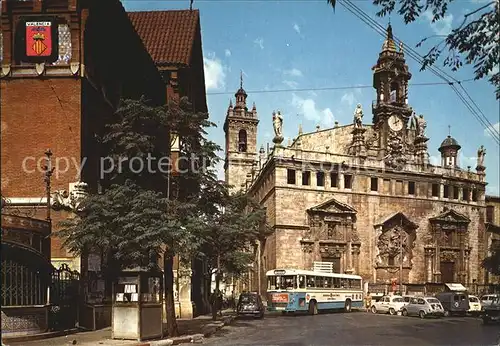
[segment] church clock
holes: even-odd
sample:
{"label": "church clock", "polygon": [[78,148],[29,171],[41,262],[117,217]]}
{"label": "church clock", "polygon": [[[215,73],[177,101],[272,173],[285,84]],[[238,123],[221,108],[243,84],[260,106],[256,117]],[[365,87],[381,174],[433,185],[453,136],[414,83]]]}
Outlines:
{"label": "church clock", "polygon": [[403,128],[403,120],[399,118],[399,117],[395,115],[391,115],[389,119],[388,120],[388,124],[391,130],[397,132],[401,131]]}

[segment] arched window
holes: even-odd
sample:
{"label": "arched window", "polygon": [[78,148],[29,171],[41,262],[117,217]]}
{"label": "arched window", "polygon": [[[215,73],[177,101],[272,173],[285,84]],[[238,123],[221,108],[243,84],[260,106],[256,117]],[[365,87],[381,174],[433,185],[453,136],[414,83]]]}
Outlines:
{"label": "arched window", "polygon": [[243,129],[239,131],[238,138],[238,151],[241,152],[246,152],[247,150],[247,134],[245,130]]}
{"label": "arched window", "polygon": [[390,98],[390,102],[399,102],[399,87],[398,83],[395,82],[391,84]]}

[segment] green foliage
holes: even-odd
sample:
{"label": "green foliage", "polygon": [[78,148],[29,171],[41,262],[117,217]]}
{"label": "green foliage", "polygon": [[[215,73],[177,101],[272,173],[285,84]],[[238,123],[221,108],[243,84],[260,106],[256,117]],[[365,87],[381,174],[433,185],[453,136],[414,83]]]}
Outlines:
{"label": "green foliage", "polygon": [[[424,38],[417,44],[417,48],[432,38],[442,38],[439,42],[430,48],[426,55],[424,55],[421,71],[431,66],[447,51],[447,55],[443,61],[443,65],[449,67],[454,71],[462,67],[464,63],[473,66],[475,73],[475,79],[489,78],[489,82],[496,87],[496,98],[500,99],[500,73],[498,69],[499,49],[498,43],[500,20],[500,3],[496,1],[491,1],[465,14],[460,25],[444,36],[438,35]],[[449,6],[454,0],[373,0],[373,4],[380,7],[377,16],[382,17],[392,14],[398,5],[397,13],[402,16],[406,24],[412,23],[426,11],[432,12],[432,23],[442,20],[449,10]],[[337,0],[326,0],[334,8]]]}
{"label": "green foliage", "polygon": [[482,265],[486,270],[492,274],[496,275],[500,275],[500,245],[498,242],[494,242],[491,246],[490,251],[491,251],[491,255],[487,257],[482,261]]}
{"label": "green foliage", "polygon": [[221,182],[214,182],[210,185],[205,185],[200,194],[201,207],[204,213],[203,220],[196,231],[201,241],[198,256],[208,261],[210,269],[214,269],[218,267],[227,274],[238,276],[247,270],[249,264],[253,262],[254,256],[251,250],[256,241],[263,239],[271,232],[266,223],[266,210],[260,207],[246,195],[242,193],[230,194],[226,185]]}
{"label": "green foliage", "polygon": [[[145,190],[129,179],[123,185],[113,184],[101,194],[90,195],[82,204],[83,210],[74,218],[61,223],[63,227],[59,234],[65,238],[65,246],[76,253],[80,253],[85,249],[99,250],[105,253],[111,253],[121,269],[138,266],[148,266],[163,253],[163,244],[171,244],[180,245],[179,239],[188,240],[189,235],[182,226],[182,220],[177,217],[178,209],[161,194],[151,190]],[[171,251],[177,251],[174,247]]]}

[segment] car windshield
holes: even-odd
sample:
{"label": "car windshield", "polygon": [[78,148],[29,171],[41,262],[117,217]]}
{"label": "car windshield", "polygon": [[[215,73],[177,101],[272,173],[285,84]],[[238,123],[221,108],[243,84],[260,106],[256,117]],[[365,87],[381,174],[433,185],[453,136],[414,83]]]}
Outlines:
{"label": "car windshield", "polygon": [[437,299],[433,298],[429,298],[428,300],[427,298],[427,302],[433,304],[438,304],[441,302]]}
{"label": "car windshield", "polygon": [[477,301],[479,300],[475,297],[469,297],[469,301],[475,303],[479,302]]}
{"label": "car windshield", "polygon": [[243,303],[255,303],[257,299],[256,298],[255,296],[250,295],[240,296],[240,302]]}
{"label": "car windshield", "polygon": [[393,299],[392,301],[397,303],[404,302],[403,299],[404,298],[398,297],[397,298],[393,298]]}

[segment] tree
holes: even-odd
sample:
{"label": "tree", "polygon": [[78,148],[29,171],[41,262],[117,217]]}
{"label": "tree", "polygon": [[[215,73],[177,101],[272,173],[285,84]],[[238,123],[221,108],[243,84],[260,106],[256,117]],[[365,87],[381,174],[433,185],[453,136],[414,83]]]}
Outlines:
{"label": "tree", "polygon": [[[500,99],[500,73],[498,69],[499,48],[498,47],[500,21],[499,0],[493,0],[479,6],[474,10],[463,15],[462,23],[447,35],[436,35],[424,38],[417,44],[417,48],[430,39],[440,39],[438,43],[432,46],[423,58],[421,71],[431,66],[447,51],[449,55],[443,60],[443,65],[450,67],[454,72],[463,66],[463,62],[469,65],[473,65],[476,80],[489,77],[489,82],[496,87],[496,98]],[[397,13],[402,16],[406,24],[412,23],[426,11],[432,12],[432,23],[439,21],[449,12],[449,6],[454,0],[373,0],[373,4],[380,7],[377,16],[382,17],[393,13],[398,2],[399,6]],[[326,0],[334,9],[338,0]]]}
{"label": "tree", "polygon": [[484,268],[489,272],[494,275],[500,275],[500,242],[493,242],[490,248],[490,253],[492,254],[484,259],[483,258],[482,264],[483,268]]}
{"label": "tree", "polygon": [[243,193],[230,194],[228,187],[225,183],[218,181],[212,181],[203,186],[200,196],[200,209],[203,213],[203,221],[198,229],[199,239],[201,239],[199,254],[208,263],[210,275],[216,268],[216,287],[212,302],[212,316],[215,321],[218,307],[216,296],[220,291],[220,283],[222,271],[232,275],[238,276],[247,270],[249,265],[253,260],[253,255],[249,250],[254,243],[269,234],[269,228],[265,222],[267,212]]}
{"label": "tree", "polygon": [[[102,250],[107,256],[110,272],[133,266],[154,265],[161,256],[164,260],[165,286],[168,332],[170,336],[178,336],[173,294],[173,259],[175,255],[187,256],[193,253],[197,243],[192,236],[192,230],[199,223],[198,200],[198,189],[219,148],[205,138],[205,128],[214,125],[207,121],[209,114],[193,112],[191,104],[184,98],[177,103],[172,102],[165,106],[152,106],[144,99],[123,101],[100,139],[105,152],[109,153],[108,167],[100,167],[110,174],[104,178],[104,193],[90,195],[75,218],[64,222],[61,234],[65,239],[65,246],[79,254],[90,248]],[[168,134],[172,132],[178,133],[181,139],[180,154],[184,159],[181,164],[170,161]]]}

